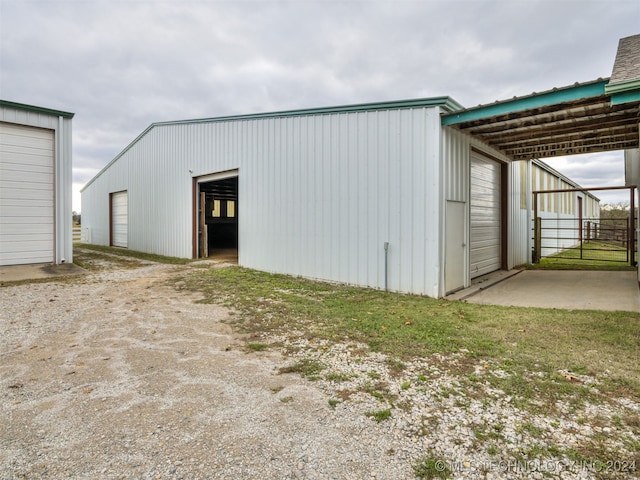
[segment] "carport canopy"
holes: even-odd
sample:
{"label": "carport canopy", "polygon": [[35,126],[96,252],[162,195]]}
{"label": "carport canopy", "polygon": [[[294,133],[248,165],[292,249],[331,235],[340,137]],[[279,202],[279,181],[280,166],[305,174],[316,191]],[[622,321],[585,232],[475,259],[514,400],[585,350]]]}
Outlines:
{"label": "carport canopy", "polygon": [[640,34],[621,39],[611,77],[564,87],[449,113],[442,116],[442,125],[451,126],[475,137],[501,151],[514,160],[542,159],[559,156],[640,148]]}

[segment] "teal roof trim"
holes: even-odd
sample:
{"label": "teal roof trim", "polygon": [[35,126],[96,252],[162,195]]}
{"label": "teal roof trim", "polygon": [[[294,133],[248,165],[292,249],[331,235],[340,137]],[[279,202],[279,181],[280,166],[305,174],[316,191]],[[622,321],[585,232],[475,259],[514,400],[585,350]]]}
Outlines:
{"label": "teal roof trim", "polygon": [[604,80],[600,79],[593,82],[578,84],[569,87],[565,87],[523,97],[516,97],[510,100],[502,101],[487,105],[483,105],[444,115],[442,119],[442,125],[451,125],[525,110],[578,100],[582,98],[600,96],[605,94],[605,89],[608,79]]}
{"label": "teal roof trim", "polygon": [[616,105],[640,101],[640,79],[631,80],[607,85],[605,89],[606,94],[611,95],[611,104]]}
{"label": "teal roof trim", "polygon": [[614,84],[608,84],[605,88],[605,94],[611,95],[627,91],[634,90],[640,90],[640,79],[635,79],[637,80],[632,80],[623,82],[619,82]]}
{"label": "teal roof trim", "polygon": [[174,125],[179,124],[202,123],[240,120],[244,120],[287,117],[324,114],[343,113],[397,109],[426,107],[430,108],[434,107],[438,107],[447,113],[458,111],[463,109],[464,107],[450,97],[446,96],[438,97],[382,102],[315,108],[272,112],[207,118],[161,122],[154,123],[152,126]]}
{"label": "teal roof trim", "polygon": [[0,100],[0,107],[4,107],[44,114],[58,117],[60,116],[70,119],[74,117],[74,113],[56,110],[30,105],[13,102],[2,100]]}
{"label": "teal roof trim", "polygon": [[611,102],[610,100],[611,105],[617,105],[636,102],[640,102],[640,89],[632,91],[628,91],[616,94],[611,95]]}
{"label": "teal roof trim", "polygon": [[450,97],[446,96],[427,98],[359,104],[316,108],[252,114],[175,121],[157,122],[150,125],[139,135],[99,172],[81,188],[81,193],[87,188],[114,163],[151,130],[156,127],[177,125],[231,121],[288,117],[297,116],[372,111],[425,107],[430,108],[438,107],[446,113],[462,110],[464,107]]}

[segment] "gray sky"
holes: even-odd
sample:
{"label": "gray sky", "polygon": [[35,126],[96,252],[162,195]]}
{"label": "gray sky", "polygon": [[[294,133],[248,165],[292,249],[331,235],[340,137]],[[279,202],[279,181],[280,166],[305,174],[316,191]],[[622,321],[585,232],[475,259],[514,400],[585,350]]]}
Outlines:
{"label": "gray sky", "polygon": [[[0,0],[0,99],[74,112],[74,210],[81,210],[79,189],[152,122],[447,95],[466,107],[610,76],[619,38],[640,33],[640,0],[504,0],[328,1],[244,0],[222,1],[140,0],[120,1],[76,0]],[[624,174],[621,152],[593,156],[568,158],[547,162],[584,186],[623,184]]]}

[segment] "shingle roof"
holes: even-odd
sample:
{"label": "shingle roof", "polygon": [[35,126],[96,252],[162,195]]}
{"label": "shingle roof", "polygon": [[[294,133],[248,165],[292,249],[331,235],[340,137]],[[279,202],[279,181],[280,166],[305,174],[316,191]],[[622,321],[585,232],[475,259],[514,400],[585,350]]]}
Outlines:
{"label": "shingle roof", "polygon": [[640,34],[620,39],[612,74],[610,80],[610,84],[640,80]]}

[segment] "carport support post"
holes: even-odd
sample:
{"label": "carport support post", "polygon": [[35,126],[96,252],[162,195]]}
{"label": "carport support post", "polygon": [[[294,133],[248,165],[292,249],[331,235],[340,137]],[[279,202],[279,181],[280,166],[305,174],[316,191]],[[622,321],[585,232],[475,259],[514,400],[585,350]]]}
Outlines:
{"label": "carport support post", "polygon": [[534,263],[539,263],[542,257],[541,251],[542,245],[541,238],[542,226],[542,222],[540,217],[535,217],[535,228],[534,226],[535,232],[534,234],[535,238],[535,256]]}
{"label": "carport support post", "polygon": [[628,250],[630,254],[629,256],[630,260],[630,265],[633,266],[635,265],[635,200],[635,187],[630,187],[630,210],[629,221],[628,225],[629,231],[628,237],[629,241],[629,245]]}
{"label": "carport support post", "polygon": [[532,259],[533,263],[539,263],[541,256],[541,220],[538,216],[538,193],[534,191],[533,196],[534,218],[534,254]]}

